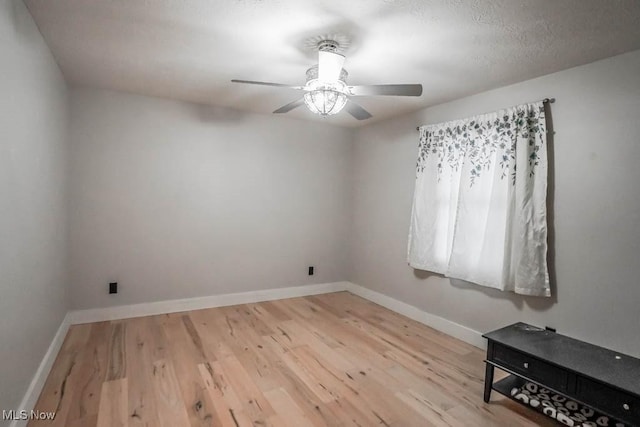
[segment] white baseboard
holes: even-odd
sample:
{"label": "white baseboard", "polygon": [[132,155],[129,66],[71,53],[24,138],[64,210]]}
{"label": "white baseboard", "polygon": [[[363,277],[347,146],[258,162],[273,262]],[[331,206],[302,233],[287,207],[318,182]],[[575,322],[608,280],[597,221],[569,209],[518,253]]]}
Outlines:
{"label": "white baseboard", "polygon": [[327,293],[345,291],[350,284],[349,282],[334,282],[329,283],[262,290],[210,296],[127,305],[90,309],[69,311],[71,325],[138,317],[186,311],[233,305],[252,303]]}
{"label": "white baseboard", "polygon": [[486,349],[486,340],[482,337],[482,333],[433,314],[429,313],[409,304],[400,301],[381,293],[369,289],[353,283],[348,282],[347,290],[352,293],[412,319],[458,339],[482,349]]}
{"label": "white baseboard", "polygon": [[[24,410],[29,411],[33,409],[38,399],[55,360],[63,343],[70,325],[70,317],[68,312],[60,325],[31,382],[19,406],[19,410]],[[27,425],[28,420],[14,420],[9,427],[23,427]]]}
{"label": "white baseboard", "polygon": [[65,319],[71,325],[170,313],[274,300],[344,291],[348,291],[398,313],[480,348],[486,348],[486,343],[481,333],[467,327],[430,313],[386,295],[347,281],[272,289],[172,300],[90,309],[70,311]]}

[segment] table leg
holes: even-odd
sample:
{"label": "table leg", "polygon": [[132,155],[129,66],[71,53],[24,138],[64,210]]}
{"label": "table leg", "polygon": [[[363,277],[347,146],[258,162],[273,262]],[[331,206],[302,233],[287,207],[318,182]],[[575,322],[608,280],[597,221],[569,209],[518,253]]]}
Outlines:
{"label": "table leg", "polygon": [[484,402],[488,403],[490,401],[490,397],[492,389],[493,380],[494,374],[494,367],[491,363],[486,363],[485,377],[484,390]]}

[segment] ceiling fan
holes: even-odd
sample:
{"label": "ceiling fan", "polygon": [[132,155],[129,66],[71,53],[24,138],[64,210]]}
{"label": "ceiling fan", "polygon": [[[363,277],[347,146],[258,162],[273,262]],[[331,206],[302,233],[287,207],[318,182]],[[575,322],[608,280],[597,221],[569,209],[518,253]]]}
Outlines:
{"label": "ceiling fan", "polygon": [[318,64],[308,69],[306,73],[307,80],[305,86],[293,86],[285,84],[235,79],[230,81],[239,83],[281,87],[304,91],[303,97],[281,107],[272,112],[276,114],[286,113],[304,104],[313,112],[322,116],[326,116],[336,114],[345,108],[348,113],[358,120],[364,120],[373,116],[350,98],[364,96],[420,96],[422,92],[422,84],[395,84],[350,86],[345,82],[348,74],[343,67],[345,56],[338,53],[339,43],[333,40],[322,40],[317,44],[318,54]]}

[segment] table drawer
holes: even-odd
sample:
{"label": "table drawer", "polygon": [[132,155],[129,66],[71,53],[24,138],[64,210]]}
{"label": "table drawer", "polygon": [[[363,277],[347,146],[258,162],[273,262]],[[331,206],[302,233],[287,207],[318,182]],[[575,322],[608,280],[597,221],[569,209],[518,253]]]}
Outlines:
{"label": "table drawer", "polygon": [[579,376],[577,378],[577,399],[582,401],[586,404],[590,405],[624,421],[633,425],[640,425],[640,397],[627,393],[590,379]]}
{"label": "table drawer", "polygon": [[495,342],[493,352],[493,361],[513,371],[558,391],[566,391],[568,386],[568,373],[562,369],[531,356],[496,343]]}

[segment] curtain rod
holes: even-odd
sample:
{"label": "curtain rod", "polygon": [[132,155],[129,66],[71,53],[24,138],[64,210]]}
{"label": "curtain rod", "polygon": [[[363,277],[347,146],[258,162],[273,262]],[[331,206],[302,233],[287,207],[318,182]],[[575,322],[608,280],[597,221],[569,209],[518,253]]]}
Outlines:
{"label": "curtain rod", "polygon": [[[542,100],[543,104],[552,103],[556,102],[555,101],[555,98],[545,98]],[[417,128],[416,126],[416,130],[419,131],[420,127],[419,125]]]}

